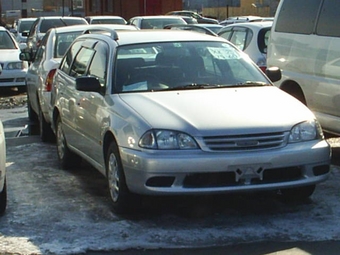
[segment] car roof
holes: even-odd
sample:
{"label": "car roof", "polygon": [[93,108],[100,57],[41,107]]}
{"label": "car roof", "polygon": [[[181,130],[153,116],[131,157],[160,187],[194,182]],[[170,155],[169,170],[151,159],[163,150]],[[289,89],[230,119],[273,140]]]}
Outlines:
{"label": "car roof", "polygon": [[174,42],[195,41],[215,41],[228,42],[226,39],[222,38],[195,32],[193,31],[173,30],[163,29],[165,30],[159,29],[149,30],[127,31],[117,31],[118,37],[117,43],[120,45],[124,45],[144,43],[163,42]]}
{"label": "car roof", "polygon": [[1,26],[0,27],[0,31],[7,31],[7,29],[5,27]]}
{"label": "car roof", "polygon": [[273,21],[255,21],[257,22],[252,22],[238,23],[230,24],[224,27],[229,27],[240,26],[252,28],[264,28],[271,27],[273,23]]}
{"label": "car roof", "polygon": [[42,16],[37,18],[38,19],[85,19],[81,17],[69,16]]}
{"label": "car roof", "polygon": [[116,30],[140,30],[136,27],[131,25],[117,24],[84,24],[82,25],[76,25],[60,27],[51,28],[51,29],[55,30],[56,33],[62,33],[76,31],[82,31],[80,30],[88,31],[95,30],[104,31],[104,33],[107,29]]}
{"label": "car roof", "polygon": [[109,18],[115,19],[120,18],[118,19],[122,19],[124,18],[120,16],[110,15],[99,15],[97,16],[87,16],[84,18],[99,19],[111,19]]}
{"label": "car roof", "polygon": [[141,19],[182,19],[182,17],[175,15],[148,15],[146,16],[136,16],[130,19],[140,18]]}

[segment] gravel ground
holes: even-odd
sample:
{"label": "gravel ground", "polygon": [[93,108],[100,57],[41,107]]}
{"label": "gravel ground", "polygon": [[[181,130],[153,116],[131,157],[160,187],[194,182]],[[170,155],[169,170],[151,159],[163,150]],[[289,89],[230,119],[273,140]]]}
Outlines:
{"label": "gravel ground", "polygon": [[0,109],[10,109],[18,107],[22,107],[27,105],[27,97],[26,93],[22,93],[18,92],[16,88],[0,88]]}

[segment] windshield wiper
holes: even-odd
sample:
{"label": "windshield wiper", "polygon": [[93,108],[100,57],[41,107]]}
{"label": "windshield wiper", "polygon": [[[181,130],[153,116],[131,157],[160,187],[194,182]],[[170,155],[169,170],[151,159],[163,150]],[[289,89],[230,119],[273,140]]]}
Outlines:
{"label": "windshield wiper", "polygon": [[171,88],[168,89],[171,90],[179,90],[194,89],[198,89],[215,88],[220,87],[220,85],[212,84],[200,84],[194,83],[190,83],[188,84],[182,85]]}
{"label": "windshield wiper", "polygon": [[238,83],[234,86],[272,86],[268,83],[259,81],[247,81],[242,83]]}

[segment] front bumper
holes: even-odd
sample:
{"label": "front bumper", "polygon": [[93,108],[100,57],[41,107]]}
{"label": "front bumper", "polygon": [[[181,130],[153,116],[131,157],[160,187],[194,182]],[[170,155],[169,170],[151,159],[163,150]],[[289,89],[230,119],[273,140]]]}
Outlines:
{"label": "front bumper", "polygon": [[12,70],[8,71],[3,71],[1,75],[0,76],[0,87],[11,87],[24,86],[26,85],[25,80],[27,70]]}
{"label": "front bumper", "polygon": [[192,151],[137,151],[125,148],[120,148],[121,157],[126,179],[127,186],[132,193],[151,195],[207,194],[287,188],[315,184],[326,180],[329,174],[330,168],[331,150],[329,144],[325,140],[290,144],[283,148],[272,150],[266,150],[251,152],[214,152]]}

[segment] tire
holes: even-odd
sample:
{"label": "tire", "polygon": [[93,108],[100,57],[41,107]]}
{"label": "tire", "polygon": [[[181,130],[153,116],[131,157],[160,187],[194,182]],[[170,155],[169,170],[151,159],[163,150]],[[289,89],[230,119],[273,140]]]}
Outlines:
{"label": "tire", "polygon": [[133,209],[137,207],[139,199],[137,199],[137,195],[130,193],[126,184],[125,176],[120,157],[116,143],[112,142],[108,149],[107,153],[106,162],[106,174],[108,185],[109,194],[112,202],[114,211],[119,214],[132,212]]}
{"label": "tire", "polygon": [[287,202],[296,202],[305,200],[309,198],[313,193],[315,189],[316,185],[308,185],[310,186],[295,187],[297,188],[281,189],[280,192],[280,196],[282,199],[283,200]]}
{"label": "tire", "polygon": [[7,191],[6,180],[5,178],[5,183],[3,189],[0,193],[0,216],[4,214],[7,206]]}
{"label": "tire", "polygon": [[37,122],[38,120],[38,116],[36,112],[35,113],[32,107],[31,108],[30,100],[28,94],[27,95],[27,100],[28,116],[30,121]]}
{"label": "tire", "polygon": [[58,156],[59,164],[61,168],[66,170],[80,165],[81,164],[81,160],[80,156],[77,155],[70,151],[67,145],[67,142],[64,133],[62,129],[62,122],[60,118],[61,117],[58,117],[56,125],[56,136],[57,152]]}
{"label": "tire", "polygon": [[47,122],[46,121],[43,114],[41,110],[39,110],[39,129],[41,140],[44,142],[55,142],[55,135],[52,130],[51,125]]}

